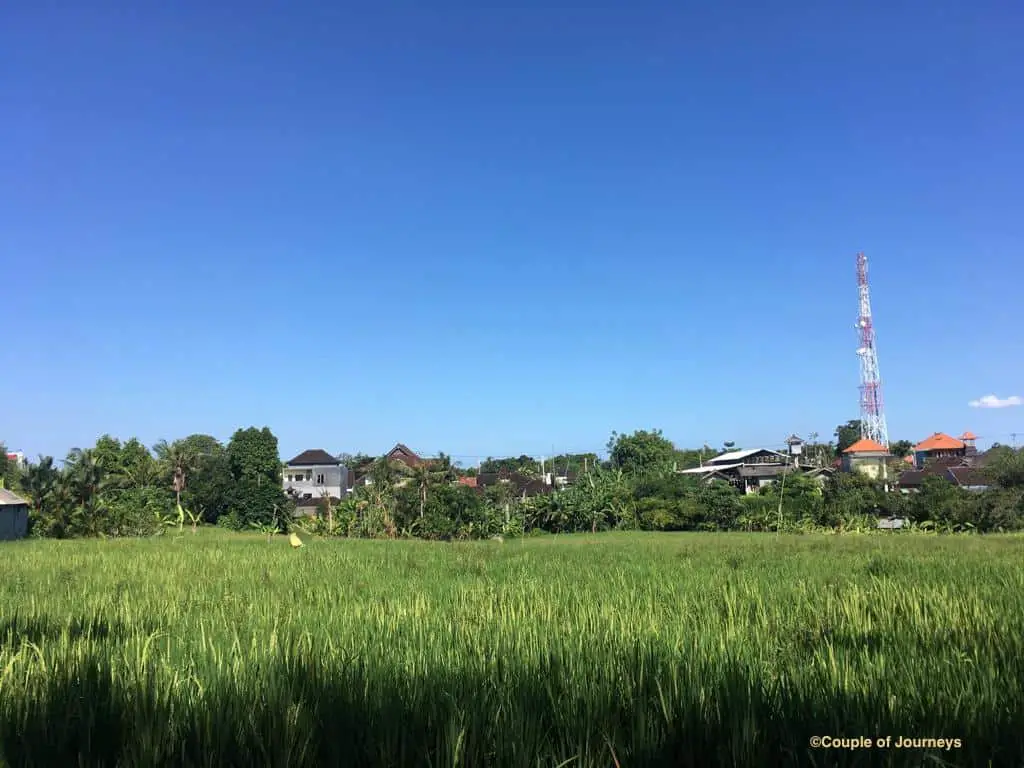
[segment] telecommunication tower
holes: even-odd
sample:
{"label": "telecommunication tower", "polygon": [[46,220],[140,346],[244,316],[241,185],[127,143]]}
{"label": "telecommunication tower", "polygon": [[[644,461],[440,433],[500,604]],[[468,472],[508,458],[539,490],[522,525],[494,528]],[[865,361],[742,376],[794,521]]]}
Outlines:
{"label": "telecommunication tower", "polygon": [[856,351],[860,361],[860,407],[861,437],[875,441],[888,449],[889,443],[886,419],[883,404],[882,389],[870,300],[867,270],[867,259],[863,253],[859,253],[856,260],[859,295],[859,317],[856,325],[859,335],[860,345]]}

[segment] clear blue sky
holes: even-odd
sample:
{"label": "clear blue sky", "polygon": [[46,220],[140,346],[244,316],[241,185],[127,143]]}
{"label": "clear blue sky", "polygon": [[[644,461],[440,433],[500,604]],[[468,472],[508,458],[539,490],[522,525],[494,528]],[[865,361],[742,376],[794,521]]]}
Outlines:
{"label": "clear blue sky", "polygon": [[891,436],[919,439],[936,430],[974,432],[1007,442],[1010,431],[1024,432],[1024,408],[971,409],[978,397],[1024,395],[1021,313],[1024,230],[1024,7],[1018,2],[625,2],[571,6],[532,1],[490,10],[475,2],[61,2],[15,0],[0,11],[0,257],[5,325],[0,382],[0,439],[33,455],[91,444],[103,432],[152,442],[202,431],[225,439],[238,426],[271,426],[286,457],[308,447],[380,453],[399,440],[424,453],[445,450],[458,457],[600,449],[611,431],[660,426],[679,445],[777,443],[790,432],[826,434],[857,412],[855,252],[868,253]]}

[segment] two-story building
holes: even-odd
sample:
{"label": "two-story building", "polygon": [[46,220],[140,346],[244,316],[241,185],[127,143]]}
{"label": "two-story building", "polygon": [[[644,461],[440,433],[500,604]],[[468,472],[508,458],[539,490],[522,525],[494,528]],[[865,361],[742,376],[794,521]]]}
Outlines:
{"label": "two-story building", "polygon": [[303,452],[286,463],[282,471],[284,491],[294,498],[300,508],[314,506],[323,498],[339,500],[345,497],[349,487],[348,469],[338,459],[322,449],[311,449]]}
{"label": "two-story building", "polygon": [[768,449],[731,450],[703,462],[702,467],[680,470],[679,474],[694,475],[707,482],[719,479],[727,482],[745,493],[755,493],[765,486],[775,481],[797,465],[796,457]]}
{"label": "two-story building", "polygon": [[[944,433],[936,432],[913,447],[914,464],[916,469],[921,470],[925,468],[926,464],[938,459],[949,459],[962,460],[966,458],[968,453],[968,443],[964,440],[956,438]],[[972,444],[974,436],[969,433],[964,434],[970,436]]]}

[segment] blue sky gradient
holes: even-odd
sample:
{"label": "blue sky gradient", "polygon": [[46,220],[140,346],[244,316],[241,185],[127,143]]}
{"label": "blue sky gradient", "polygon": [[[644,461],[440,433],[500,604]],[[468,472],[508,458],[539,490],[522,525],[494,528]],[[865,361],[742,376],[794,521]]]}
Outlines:
{"label": "blue sky gradient", "polygon": [[443,3],[36,2],[0,9],[0,241],[5,319],[0,436],[12,448],[60,456],[106,432],[147,442],[204,431],[225,439],[238,426],[271,426],[286,457],[308,447],[381,453],[399,440],[426,454],[444,450],[468,463],[489,455],[601,450],[611,430],[659,427],[680,446],[778,444],[789,432],[825,434],[857,413],[855,252],[868,254],[885,397],[892,439],[971,429],[991,442],[1024,430],[1024,407],[970,408],[981,395],[1024,395],[1024,335],[1020,330],[1024,180],[1024,9],[1019,2],[784,2],[551,4],[531,1],[495,10],[467,0]]}

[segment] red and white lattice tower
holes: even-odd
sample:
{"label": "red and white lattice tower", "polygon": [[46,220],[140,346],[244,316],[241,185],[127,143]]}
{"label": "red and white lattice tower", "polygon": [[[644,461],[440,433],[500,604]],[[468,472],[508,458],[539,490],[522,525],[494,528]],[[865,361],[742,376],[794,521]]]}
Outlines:
{"label": "red and white lattice tower", "polygon": [[870,301],[867,268],[867,258],[861,252],[857,256],[857,276],[859,292],[859,316],[856,327],[859,333],[860,345],[856,351],[860,361],[860,407],[861,437],[873,440],[888,449],[889,443],[887,426],[883,403],[882,388]]}

